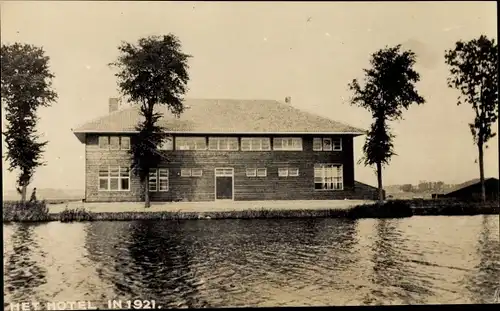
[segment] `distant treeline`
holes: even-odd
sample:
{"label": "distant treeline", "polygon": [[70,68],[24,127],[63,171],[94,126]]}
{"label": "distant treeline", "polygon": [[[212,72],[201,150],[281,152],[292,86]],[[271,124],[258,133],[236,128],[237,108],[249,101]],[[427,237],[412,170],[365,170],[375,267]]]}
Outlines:
{"label": "distant treeline", "polygon": [[453,189],[458,186],[455,184],[447,184],[441,181],[435,182],[420,181],[417,185],[409,184],[405,184],[396,186],[394,187],[404,192],[419,193],[430,193],[428,192],[436,193],[440,193],[449,191]]}

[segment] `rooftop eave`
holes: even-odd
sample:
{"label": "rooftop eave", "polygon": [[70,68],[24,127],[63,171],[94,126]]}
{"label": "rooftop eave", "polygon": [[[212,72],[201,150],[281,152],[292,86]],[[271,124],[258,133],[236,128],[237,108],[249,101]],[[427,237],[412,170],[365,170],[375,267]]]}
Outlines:
{"label": "rooftop eave", "polygon": [[[368,132],[359,130],[361,131],[341,132],[337,132],[333,131],[329,132],[230,132],[208,131],[165,131],[165,133],[172,134],[187,134],[206,135],[214,134],[218,135],[223,134],[239,135],[237,134],[250,135],[293,135],[349,135],[354,137],[368,134],[366,133]],[[85,134],[136,134],[139,132],[134,130],[114,131],[106,131],[84,130],[73,130],[73,132],[78,139],[83,143],[85,139]]]}

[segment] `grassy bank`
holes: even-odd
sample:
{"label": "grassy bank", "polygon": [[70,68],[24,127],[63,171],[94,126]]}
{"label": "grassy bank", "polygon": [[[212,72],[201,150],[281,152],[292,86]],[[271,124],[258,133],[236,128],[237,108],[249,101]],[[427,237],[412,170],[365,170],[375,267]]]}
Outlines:
{"label": "grassy bank", "polygon": [[92,212],[82,208],[76,209],[67,209],[59,213],[49,213],[45,202],[27,203],[25,207],[16,202],[3,202],[3,223],[14,222],[33,222],[56,221],[66,222],[81,221],[97,221],[101,220],[114,221],[139,220],[183,220],[206,219],[260,219],[309,218],[349,218],[353,219],[368,218],[395,218],[410,217],[416,215],[445,215],[449,216],[460,215],[499,214],[500,210],[497,201],[484,204],[438,200],[391,200],[380,204],[369,204],[359,205],[349,209],[295,209],[291,210],[279,209],[253,209],[237,211],[202,212],[174,212],[170,211],[154,212]]}

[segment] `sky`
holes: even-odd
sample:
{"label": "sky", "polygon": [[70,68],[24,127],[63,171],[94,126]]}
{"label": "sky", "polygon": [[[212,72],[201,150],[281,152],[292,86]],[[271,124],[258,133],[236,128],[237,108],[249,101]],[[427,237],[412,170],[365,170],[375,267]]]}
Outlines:
{"label": "sky", "polygon": [[[50,66],[55,76],[53,85],[60,98],[50,107],[40,109],[39,133],[49,142],[44,157],[47,165],[37,169],[32,185],[39,188],[84,189],[84,147],[72,133],[71,129],[108,112],[108,97],[119,96],[113,70],[106,65],[118,57],[118,45],[123,41],[135,43],[140,37],[173,33],[181,39],[183,51],[191,55],[189,90],[185,97],[200,98],[268,99],[282,100],[289,95],[295,107],[368,130],[372,120],[369,113],[363,109],[347,104],[351,94],[347,86],[353,78],[362,78],[363,69],[369,67],[370,55],[379,49],[400,44],[416,53],[417,57],[415,68],[422,77],[416,88],[426,100],[425,105],[409,107],[401,121],[390,123],[396,137],[394,143],[396,154],[383,173],[384,185],[433,181],[459,183],[478,177],[477,152],[468,125],[474,118],[471,106],[456,106],[458,91],[447,87],[446,80],[449,70],[444,61],[445,50],[452,48],[456,41],[476,38],[483,34],[496,39],[497,21],[496,2],[260,2],[142,2],[10,1],[1,3],[1,44],[19,42],[42,46],[50,59]],[[485,153],[485,176],[499,177],[498,139],[494,137]],[[373,168],[356,165],[356,180],[376,186],[376,177]],[[14,189],[16,173],[7,171],[3,160],[3,189]],[[355,162],[362,156],[362,147],[365,137],[355,137]],[[5,145],[2,135],[3,153]]]}

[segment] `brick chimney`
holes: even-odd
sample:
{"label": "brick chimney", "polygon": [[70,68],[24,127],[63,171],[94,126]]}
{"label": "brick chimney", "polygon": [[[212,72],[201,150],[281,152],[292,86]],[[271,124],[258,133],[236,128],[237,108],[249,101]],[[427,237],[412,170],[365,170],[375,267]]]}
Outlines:
{"label": "brick chimney", "polygon": [[109,113],[111,113],[118,110],[119,106],[119,103],[118,98],[109,98]]}
{"label": "brick chimney", "polygon": [[292,105],[291,104],[291,98],[292,97],[288,96],[286,97],[285,98],[285,103]]}

